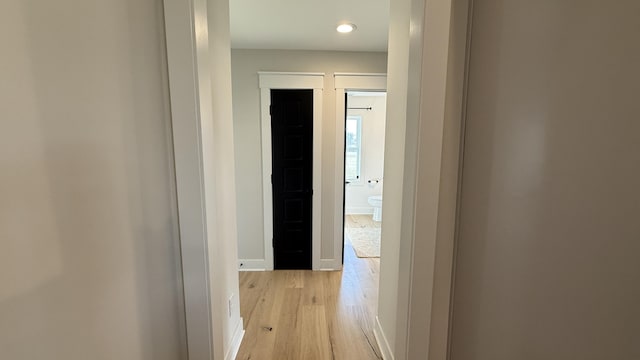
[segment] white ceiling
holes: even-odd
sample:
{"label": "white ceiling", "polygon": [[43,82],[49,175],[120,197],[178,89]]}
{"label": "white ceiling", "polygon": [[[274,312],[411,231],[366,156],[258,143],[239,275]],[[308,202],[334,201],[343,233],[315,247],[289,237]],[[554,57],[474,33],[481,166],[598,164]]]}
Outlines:
{"label": "white ceiling", "polygon": [[[231,32],[231,43],[233,49],[289,49],[312,50],[369,51],[387,52],[387,46],[389,15],[389,0],[230,0]],[[354,23],[358,29],[349,34],[341,34],[336,31],[337,24],[344,23]]]}

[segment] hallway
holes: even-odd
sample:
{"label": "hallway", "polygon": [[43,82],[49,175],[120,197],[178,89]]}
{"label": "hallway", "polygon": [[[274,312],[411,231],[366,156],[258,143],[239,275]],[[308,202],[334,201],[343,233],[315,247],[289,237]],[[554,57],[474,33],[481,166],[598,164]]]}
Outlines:
{"label": "hallway", "polygon": [[241,314],[244,319],[246,332],[236,360],[274,359],[283,360],[323,360],[327,359],[344,360],[359,360],[382,359],[373,334],[377,301],[379,270],[379,258],[358,258],[348,241],[345,245],[344,270],[339,272],[305,271],[240,272],[240,298]]}

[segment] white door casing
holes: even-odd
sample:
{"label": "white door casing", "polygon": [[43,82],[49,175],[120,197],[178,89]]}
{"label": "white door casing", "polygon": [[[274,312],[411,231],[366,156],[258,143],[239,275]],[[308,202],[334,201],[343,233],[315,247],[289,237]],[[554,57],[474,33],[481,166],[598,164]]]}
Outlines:
{"label": "white door casing", "polygon": [[321,214],[322,208],[321,198],[322,174],[322,102],[325,73],[259,72],[259,85],[261,93],[261,129],[262,151],[262,179],[263,201],[264,251],[264,264],[265,270],[274,270],[273,243],[273,203],[271,182],[272,164],[271,131],[271,118],[269,110],[271,103],[271,89],[313,89],[313,168],[312,223],[312,270],[322,270],[321,264],[322,218]]}
{"label": "white door casing", "polygon": [[[164,8],[170,94],[180,224],[181,260],[184,289],[189,359],[214,359],[214,344],[222,335],[221,323],[212,323],[211,313],[215,310],[209,290],[210,284],[219,274],[209,273],[210,259],[204,239],[206,232],[203,210],[202,150],[199,137],[200,106],[197,60],[202,38],[198,32],[206,31],[201,22],[207,18],[206,2],[202,0],[164,0]],[[416,352],[427,353],[435,360],[446,360],[454,241],[452,218],[455,219],[457,188],[434,189],[439,182],[424,185],[420,180],[425,174],[415,174],[415,169],[407,169],[417,187],[407,191],[407,195],[419,196],[418,189],[435,190],[444,195],[439,200],[440,207],[447,204],[446,215],[439,219],[439,211],[420,212],[406,224],[407,234],[400,240],[403,246],[400,257],[405,264],[398,279],[404,292],[399,298],[398,314],[405,319],[394,326],[399,331],[396,342],[395,356],[399,359]],[[426,129],[415,136],[421,138],[442,140],[435,144],[426,141],[418,150],[424,158],[421,164],[424,169],[440,168],[441,162],[431,156],[434,146],[455,153],[447,154],[446,174],[436,174],[438,179],[457,180],[457,153],[460,149],[460,112],[463,107],[465,55],[467,45],[468,0],[413,0],[412,27],[421,31],[411,31],[411,69],[427,70],[411,81],[418,91],[408,105],[411,115],[421,118],[422,122],[437,119],[436,127],[441,126],[444,118],[446,131],[425,137]],[[264,73],[274,80],[281,76],[287,81],[303,75],[320,77],[320,87],[314,88],[314,143],[313,268],[323,267],[320,257],[320,233],[321,219],[320,194],[321,154],[321,131],[322,101],[322,74]],[[417,222],[433,223],[434,219],[447,232],[435,235],[415,226]],[[343,167],[338,167],[343,158],[336,161],[336,197],[341,196]],[[273,267],[273,250],[265,227],[265,258],[269,252]],[[420,204],[411,204],[406,207],[417,209],[424,205],[433,206],[433,198],[423,198]],[[337,96],[336,112],[344,108],[344,91]],[[420,235],[427,239],[425,246],[417,246],[413,240]],[[334,240],[339,255],[342,243],[340,233]],[[422,266],[416,267],[414,258],[429,259]],[[443,109],[441,102],[444,91],[448,101]],[[341,139],[336,139],[336,146],[343,143],[344,134],[340,134]],[[263,171],[272,167],[264,165],[265,155],[263,151]],[[337,121],[344,121],[344,115],[337,115]],[[263,177],[263,184],[270,184],[270,180]],[[450,35],[450,25],[457,31]],[[451,56],[448,63],[441,58]],[[335,155],[342,157],[342,148]],[[434,100],[441,106],[431,106]],[[447,73],[445,82],[440,76]],[[435,97],[427,90],[436,91]],[[265,89],[260,89],[264,99]],[[263,116],[263,141],[265,136]]]}

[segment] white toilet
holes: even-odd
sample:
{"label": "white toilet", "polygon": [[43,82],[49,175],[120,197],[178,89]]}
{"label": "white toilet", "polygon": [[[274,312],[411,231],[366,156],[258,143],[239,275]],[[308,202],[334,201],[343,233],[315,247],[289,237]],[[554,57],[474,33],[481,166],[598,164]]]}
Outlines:
{"label": "white toilet", "polygon": [[374,207],[374,211],[373,218],[374,221],[381,221],[382,215],[382,195],[377,195],[373,196],[369,196],[368,199],[368,203],[372,206]]}

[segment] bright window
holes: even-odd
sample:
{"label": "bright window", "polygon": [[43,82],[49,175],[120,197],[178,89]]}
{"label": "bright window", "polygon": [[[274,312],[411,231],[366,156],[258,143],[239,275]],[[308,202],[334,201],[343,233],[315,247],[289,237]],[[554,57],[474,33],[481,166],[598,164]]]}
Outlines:
{"label": "bright window", "polygon": [[346,120],[345,143],[345,180],[351,182],[359,182],[361,175],[361,140],[362,128],[361,124],[362,120],[362,116],[348,116]]}

